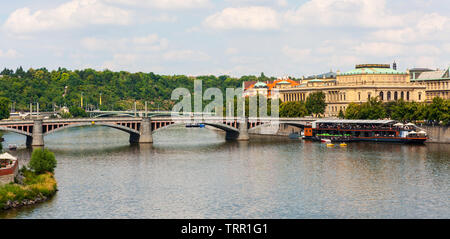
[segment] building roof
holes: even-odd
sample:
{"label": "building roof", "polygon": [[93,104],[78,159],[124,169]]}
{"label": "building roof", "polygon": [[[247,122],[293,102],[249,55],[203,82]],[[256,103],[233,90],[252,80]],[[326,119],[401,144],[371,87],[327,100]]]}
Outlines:
{"label": "building roof", "polygon": [[285,80],[275,83],[278,84],[289,84],[290,86],[291,83]]}
{"label": "building roof", "polygon": [[11,155],[7,153],[4,153],[0,155],[0,159],[16,160],[18,159],[16,158]]}
{"label": "building roof", "polygon": [[309,80],[308,83],[311,82],[325,82],[323,80],[319,79],[312,79],[314,80]]}
{"label": "building roof", "polygon": [[388,68],[358,68],[345,73],[340,74],[343,75],[350,75],[369,74],[398,74],[396,75],[408,74],[405,72],[403,72]]}
{"label": "building roof", "polygon": [[448,73],[449,69],[445,70],[442,70],[426,72],[421,73],[418,78],[414,79],[417,80],[434,80],[438,79],[449,78],[449,77]]}
{"label": "building roof", "polygon": [[257,82],[254,86],[254,88],[266,88],[267,86],[267,84],[263,82]]}
{"label": "building roof", "polygon": [[415,68],[408,70],[411,72],[419,72],[434,71],[432,69],[426,68]]}
{"label": "building roof", "polygon": [[331,72],[324,73],[322,74],[309,76],[304,79],[312,79],[327,78],[336,78],[337,73],[335,72],[329,71]]}
{"label": "building roof", "polygon": [[346,124],[387,124],[394,123],[397,121],[391,120],[336,120],[323,119],[315,121],[315,123],[334,123],[341,124],[339,123]]}

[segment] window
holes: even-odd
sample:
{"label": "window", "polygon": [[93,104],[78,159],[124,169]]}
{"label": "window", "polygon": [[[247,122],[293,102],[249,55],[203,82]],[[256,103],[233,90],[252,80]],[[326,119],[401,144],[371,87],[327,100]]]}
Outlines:
{"label": "window", "polygon": [[[419,101],[421,101],[421,93],[418,94]],[[409,91],[408,93],[408,98],[409,96]]]}
{"label": "window", "polygon": [[[407,100],[408,102],[410,98],[410,94],[408,91],[406,95]],[[420,93],[419,95],[419,101],[420,99]]]}
{"label": "window", "polygon": [[369,101],[371,97],[371,93],[368,93],[368,99]]}
{"label": "window", "polygon": [[389,90],[387,93],[387,100],[390,101],[391,99],[391,93]]}
{"label": "window", "polygon": [[401,99],[404,99],[404,92],[401,92]]}
{"label": "window", "polygon": [[394,92],[394,100],[398,100],[398,92]]}
{"label": "window", "polygon": [[381,101],[385,100],[384,99],[384,93],[382,92],[380,92],[379,95]]}

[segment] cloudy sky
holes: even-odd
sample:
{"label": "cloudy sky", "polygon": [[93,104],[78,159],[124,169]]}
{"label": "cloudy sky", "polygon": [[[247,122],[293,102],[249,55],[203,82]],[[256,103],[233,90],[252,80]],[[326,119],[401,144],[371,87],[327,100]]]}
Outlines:
{"label": "cloudy sky", "polygon": [[179,74],[198,75],[209,74],[238,76],[263,72],[271,76],[283,76],[290,75],[298,77],[334,70],[349,71],[358,63],[392,63],[395,59],[401,69],[416,67],[444,68],[450,66],[450,5],[446,0],[222,0],[26,0],[4,1],[0,10],[0,67],[16,68],[21,65],[26,69],[34,67],[81,69],[86,68],[151,72],[162,74]]}

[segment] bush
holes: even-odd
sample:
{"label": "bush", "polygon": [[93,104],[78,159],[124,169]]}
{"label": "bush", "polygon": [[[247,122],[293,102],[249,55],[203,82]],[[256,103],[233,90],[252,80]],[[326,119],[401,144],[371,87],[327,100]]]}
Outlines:
{"label": "bush", "polygon": [[31,159],[29,165],[32,170],[37,174],[42,174],[46,172],[48,172],[53,173],[55,168],[56,168],[57,162],[53,153],[47,149],[43,149],[39,148],[33,151]]}

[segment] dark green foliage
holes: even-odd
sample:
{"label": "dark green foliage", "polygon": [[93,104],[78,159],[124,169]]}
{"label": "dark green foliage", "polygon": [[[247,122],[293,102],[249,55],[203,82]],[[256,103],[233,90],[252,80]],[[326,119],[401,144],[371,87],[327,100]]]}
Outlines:
{"label": "dark green foliage", "polygon": [[38,148],[33,151],[29,166],[36,174],[41,174],[47,172],[53,173],[55,168],[56,168],[57,162],[53,153],[47,149],[44,149]]}
{"label": "dark green foliage", "polygon": [[342,109],[340,109],[339,112],[338,116],[340,119],[344,119],[345,117],[345,115]]}
{"label": "dark green foliage", "polygon": [[326,105],[325,100],[325,94],[322,92],[314,92],[307,97],[306,102],[306,107],[309,113],[315,115],[316,117],[325,112]]}
{"label": "dark green foliage", "polygon": [[234,78],[227,76],[208,76],[190,77],[183,75],[164,76],[151,73],[145,73],[113,72],[108,70],[100,71],[89,69],[72,71],[62,68],[50,72],[45,68],[24,70],[20,67],[14,72],[8,69],[3,70],[4,74],[0,81],[0,97],[5,96],[16,102],[16,110],[28,111],[30,102],[39,102],[41,111],[53,111],[53,104],[60,106],[80,106],[81,91],[83,94],[83,105],[92,108],[98,108],[100,96],[102,93],[102,110],[129,110],[133,108],[134,100],[138,102],[139,109],[143,109],[144,102],[148,100],[148,110],[154,110],[158,109],[165,110],[171,109],[174,103],[170,99],[173,90],[181,87],[186,88],[193,92],[193,81],[198,79],[203,81],[203,89],[215,87],[224,92],[226,88],[241,88],[243,81],[257,80],[259,79],[272,80],[263,75],[259,77],[251,76],[243,76],[239,78]]}
{"label": "dark green foliage", "polygon": [[0,120],[9,118],[10,114],[10,103],[11,103],[9,99],[5,97],[0,97]]}
{"label": "dark green foliage", "polygon": [[308,115],[308,111],[306,107],[305,103],[296,101],[297,102],[286,102],[281,104],[280,107],[280,117],[303,117],[307,115]]}
{"label": "dark green foliage", "polygon": [[445,125],[449,125],[450,117],[450,100],[443,100],[442,98],[436,97],[431,104],[426,103],[406,102],[402,99],[395,101],[384,103],[374,98],[371,99],[367,102],[362,104],[350,103],[345,112],[345,118],[350,119],[375,119],[388,118],[404,122],[419,121],[425,121],[439,123],[441,122]]}
{"label": "dark green foliage", "polygon": [[[70,107],[69,112],[70,110],[70,115],[76,118],[80,118],[87,117],[88,115],[85,110],[80,107],[75,106],[71,106],[73,107]],[[68,117],[67,113],[64,117]]]}

